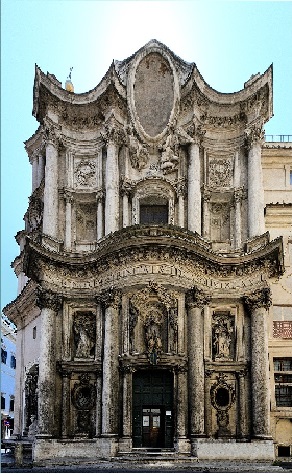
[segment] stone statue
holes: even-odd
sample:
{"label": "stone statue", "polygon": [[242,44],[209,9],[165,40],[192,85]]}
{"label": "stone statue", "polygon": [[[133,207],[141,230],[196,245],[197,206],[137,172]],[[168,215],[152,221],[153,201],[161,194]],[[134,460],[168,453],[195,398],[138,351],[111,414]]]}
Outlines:
{"label": "stone statue", "polygon": [[174,133],[170,133],[167,138],[163,148],[161,160],[161,169],[165,175],[166,174],[169,173],[177,169],[179,160],[178,151],[178,144],[179,146],[178,140]]}
{"label": "stone statue", "polygon": [[88,359],[89,358],[94,358],[95,340],[95,332],[94,315],[91,313],[77,313],[74,319],[73,328],[75,344],[75,357]]}

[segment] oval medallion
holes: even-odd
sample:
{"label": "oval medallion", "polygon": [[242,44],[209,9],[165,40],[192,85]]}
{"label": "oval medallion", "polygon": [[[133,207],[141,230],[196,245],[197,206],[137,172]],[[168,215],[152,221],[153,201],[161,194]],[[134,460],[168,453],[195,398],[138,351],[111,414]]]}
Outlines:
{"label": "oval medallion", "polygon": [[160,53],[150,53],[142,59],[137,68],[136,73],[134,91],[135,106],[139,121],[144,130],[149,136],[154,137],[162,132],[168,124],[173,107],[174,101],[174,93],[173,76],[171,68],[167,60]]}

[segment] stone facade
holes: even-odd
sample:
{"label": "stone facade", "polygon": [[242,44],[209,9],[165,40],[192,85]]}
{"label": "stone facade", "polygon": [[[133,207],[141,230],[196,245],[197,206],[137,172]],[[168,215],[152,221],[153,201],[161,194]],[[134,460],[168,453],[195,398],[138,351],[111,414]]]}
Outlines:
{"label": "stone facade", "polygon": [[[220,94],[206,84],[194,63],[186,63],[161,43],[152,40],[128,59],[114,62],[98,86],[88,93],[78,94],[65,90],[52,74],[44,74],[36,65],[33,113],[41,126],[25,144],[32,168],[32,193],[25,219],[25,229],[17,234],[21,252],[13,264],[19,280],[19,296],[3,310],[17,325],[19,367],[16,399],[15,433],[20,437],[29,436],[33,443],[33,456],[36,463],[52,458],[92,459],[134,454],[149,449],[167,449],[179,455],[202,458],[273,460],[277,426],[291,416],[291,407],[279,412],[273,401],[269,357],[291,356],[291,341],[279,339],[273,351],[272,316],[273,308],[291,308],[291,272],[285,274],[282,225],[285,229],[284,241],[286,266],[291,265],[291,187],[287,186],[285,202],[275,201],[276,193],[266,185],[273,174],[274,161],[292,167],[291,147],[286,147],[279,161],[275,150],[265,143],[263,125],[272,117],[272,66],[263,74],[249,80],[239,93]],[[279,206],[281,210],[281,226],[277,224]]]}

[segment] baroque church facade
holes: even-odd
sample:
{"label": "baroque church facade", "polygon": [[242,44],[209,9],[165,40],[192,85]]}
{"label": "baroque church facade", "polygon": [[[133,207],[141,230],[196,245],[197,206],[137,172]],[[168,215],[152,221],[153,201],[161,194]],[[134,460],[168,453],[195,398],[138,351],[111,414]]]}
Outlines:
{"label": "baroque church facade", "polygon": [[[33,114],[41,126],[24,144],[32,167],[32,192],[25,218],[25,228],[16,235],[21,250],[13,265],[19,282],[18,297],[4,308],[4,312],[17,326],[17,389],[15,399],[15,437],[32,441],[34,462],[52,459],[97,459],[163,450],[174,456],[191,456],[201,459],[242,459],[273,460],[278,446],[291,450],[292,386],[291,184],[292,159],[291,144],[266,143],[262,126],[273,116],[272,65],[265,73],[252,76],[239,92],[225,94],[217,92],[206,83],[194,63],[187,63],[158,41],[152,40],[125,61],[114,61],[99,84],[87,93],[75,94],[70,81],[65,90],[52,73],[45,74],[36,65],[33,98]],[[284,186],[272,186],[275,179]]]}

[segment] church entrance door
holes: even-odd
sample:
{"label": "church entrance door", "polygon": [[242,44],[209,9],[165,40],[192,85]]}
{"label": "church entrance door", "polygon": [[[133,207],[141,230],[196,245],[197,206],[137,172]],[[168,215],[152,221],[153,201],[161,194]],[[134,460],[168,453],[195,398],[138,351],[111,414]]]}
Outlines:
{"label": "church entrance door", "polygon": [[155,370],[139,371],[133,374],[133,436],[133,447],[158,448],[173,448],[173,375],[169,370]]}

